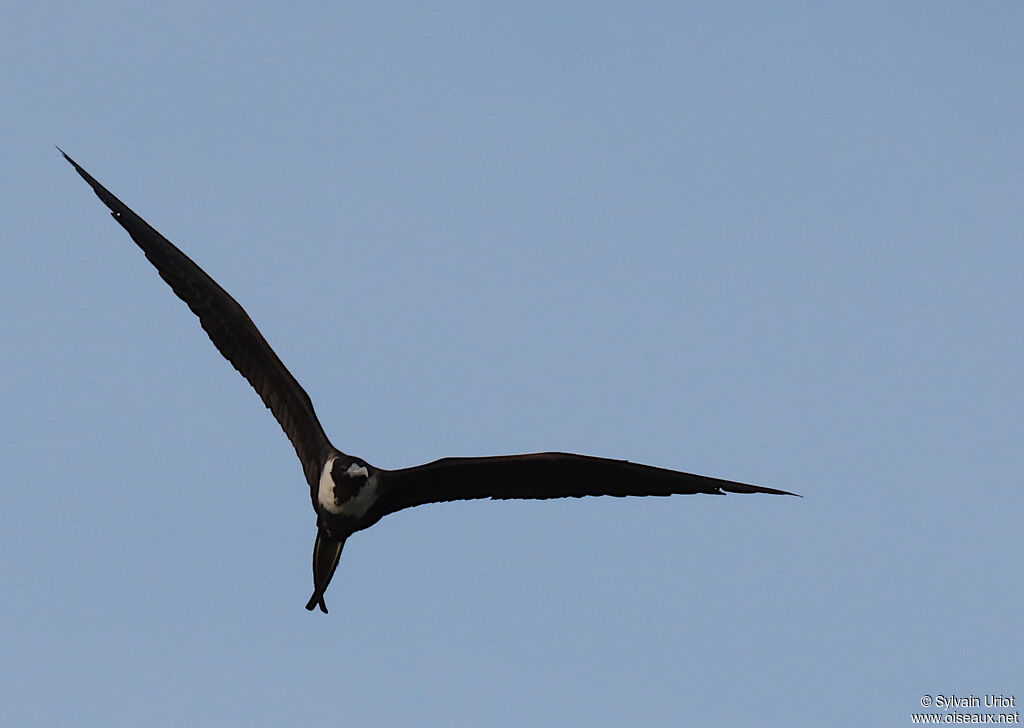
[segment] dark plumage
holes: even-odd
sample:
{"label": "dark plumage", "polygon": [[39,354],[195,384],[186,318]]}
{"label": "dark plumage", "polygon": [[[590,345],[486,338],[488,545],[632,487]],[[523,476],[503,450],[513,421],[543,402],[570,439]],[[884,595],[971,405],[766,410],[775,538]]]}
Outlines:
{"label": "dark plumage", "polygon": [[269,408],[292,443],[301,462],[317,517],[318,530],[313,555],[314,592],[306,608],[327,611],[323,596],[335,570],[343,546],[349,535],[369,527],[390,513],[423,504],[468,499],[538,499],[591,496],[662,496],[681,494],[763,493],[795,496],[786,491],[615,460],[564,453],[542,453],[492,457],[446,458],[416,467],[390,471],[377,468],[332,446],[324,433],[308,395],[288,371],[239,304],[187,256],[106,189],[62,150],[64,156],[112,213],[179,298],[189,306],[218,350],[249,382]]}

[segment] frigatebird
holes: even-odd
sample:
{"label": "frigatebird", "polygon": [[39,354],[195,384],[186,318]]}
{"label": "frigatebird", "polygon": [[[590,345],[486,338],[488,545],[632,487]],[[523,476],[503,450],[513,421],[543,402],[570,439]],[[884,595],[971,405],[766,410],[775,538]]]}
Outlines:
{"label": "frigatebird", "polygon": [[377,523],[384,516],[411,507],[431,503],[473,499],[542,499],[590,496],[666,496],[676,494],[762,493],[780,495],[798,495],[786,491],[611,459],[558,452],[482,457],[448,457],[419,466],[395,470],[378,468],[333,446],[322,428],[309,397],[274,352],[241,306],[192,260],[109,191],[58,147],[59,151],[89,185],[175,293],[191,309],[217,349],[252,386],[288,436],[302,464],[317,519],[317,532],[312,558],[314,591],[305,609],[327,611],[324,594],[334,574],[346,538]]}

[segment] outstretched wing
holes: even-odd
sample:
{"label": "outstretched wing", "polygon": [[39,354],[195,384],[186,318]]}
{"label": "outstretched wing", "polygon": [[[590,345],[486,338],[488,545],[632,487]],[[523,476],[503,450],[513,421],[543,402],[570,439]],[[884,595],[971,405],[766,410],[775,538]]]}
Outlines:
{"label": "outstretched wing", "polygon": [[199,319],[202,327],[221,354],[245,377],[271,411],[292,443],[302,464],[307,481],[313,488],[318,481],[320,468],[332,448],[317,418],[309,397],[279,359],[240,305],[194,262],[99,183],[70,157],[58,148],[63,156],[92,188],[101,201],[110,209],[114,218],[129,234],[178,297],[184,301]]}
{"label": "outstretched wing", "polygon": [[423,504],[456,500],[489,498],[496,499],[540,499],[591,496],[664,496],[679,494],[763,493],[781,495],[797,495],[786,491],[632,463],[628,461],[554,452],[493,457],[447,458],[413,468],[380,472],[380,506],[384,514]]}

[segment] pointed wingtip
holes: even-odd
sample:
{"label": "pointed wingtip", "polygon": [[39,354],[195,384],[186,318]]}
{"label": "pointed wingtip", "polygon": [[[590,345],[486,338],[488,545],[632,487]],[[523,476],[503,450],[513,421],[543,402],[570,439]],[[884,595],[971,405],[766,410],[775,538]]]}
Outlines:
{"label": "pointed wingtip", "polygon": [[779,495],[799,497],[802,499],[803,495],[796,493],[779,489],[770,488],[759,486],[756,492],[774,495]]}
{"label": "pointed wingtip", "polygon": [[89,175],[80,165],[57,145],[54,145],[67,162],[71,164],[81,177],[86,180],[88,184],[94,188],[99,196],[100,193],[97,187],[101,187],[96,180]]}
{"label": "pointed wingtip", "polygon": [[732,483],[727,486],[723,486],[719,489],[724,493],[753,494],[763,494],[793,496],[802,498],[803,496],[800,494],[778,489],[771,488],[763,486],[755,486],[739,483]]}
{"label": "pointed wingtip", "polygon": [[[54,145],[58,150],[77,172],[89,185],[102,202],[108,207],[111,213],[120,224],[128,229],[134,239],[139,229],[143,229],[146,233],[159,236],[145,221],[140,218],[125,204],[102,185],[81,166],[58,146]],[[136,228],[136,232],[131,231]]]}

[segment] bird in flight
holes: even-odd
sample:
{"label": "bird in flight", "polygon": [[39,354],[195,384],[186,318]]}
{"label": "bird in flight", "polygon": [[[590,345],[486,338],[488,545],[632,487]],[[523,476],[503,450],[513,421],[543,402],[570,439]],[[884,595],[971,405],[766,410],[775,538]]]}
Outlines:
{"label": "bird in flight", "polygon": [[798,495],[786,491],[605,458],[555,452],[485,457],[449,457],[415,467],[393,470],[378,468],[331,445],[318,419],[309,396],[282,363],[241,306],[192,260],[110,192],[58,147],[60,152],[112,213],[174,292],[191,309],[217,349],[252,386],[288,436],[302,464],[317,519],[317,532],[312,558],[314,591],[305,608],[327,612],[324,594],[334,574],[343,547],[348,537],[377,523],[383,516],[418,505],[468,499],[542,499],[590,496],[666,496],[676,494],[762,493],[780,495]]}

